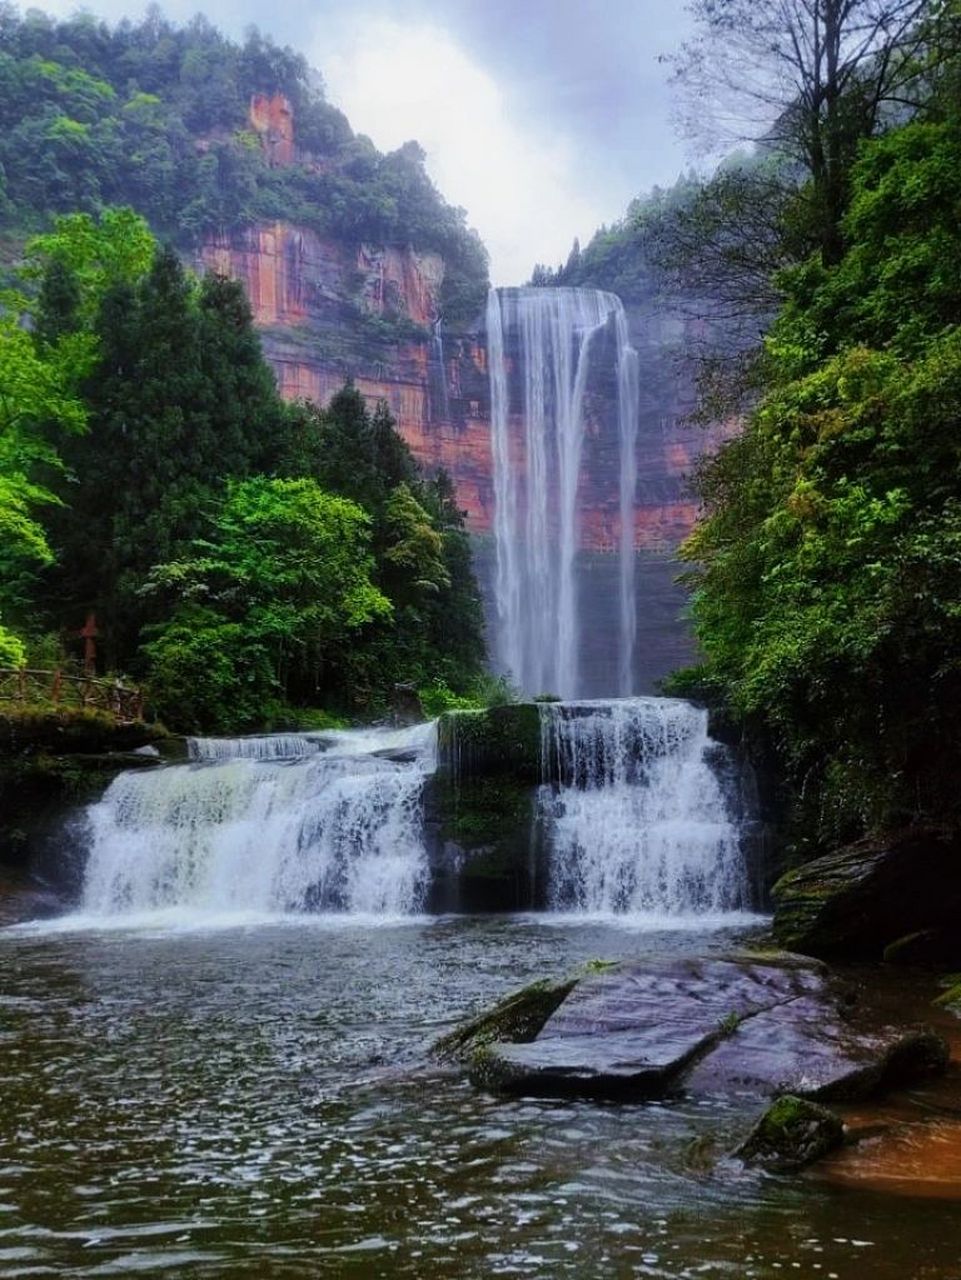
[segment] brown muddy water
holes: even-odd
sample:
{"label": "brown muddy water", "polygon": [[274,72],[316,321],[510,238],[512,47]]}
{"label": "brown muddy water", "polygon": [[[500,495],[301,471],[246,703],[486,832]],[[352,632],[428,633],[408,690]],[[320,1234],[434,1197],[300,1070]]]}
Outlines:
{"label": "brown muddy water", "polygon": [[535,976],[564,971],[588,958],[721,951],[751,931],[633,930],[608,924],[517,917],[440,919],[376,925],[355,921],[265,922],[230,928],[21,929],[0,932],[0,1116],[0,1276],[7,1277],[477,1277],[701,1277],[732,1280],[794,1276],[833,1280],[961,1280],[961,1090],[956,1079],[849,1118],[873,1136],[820,1171],[792,1179],[759,1175],[722,1159],[760,1106],[754,1097],[636,1106],[496,1100],[429,1066],[424,1049],[443,1029]]}

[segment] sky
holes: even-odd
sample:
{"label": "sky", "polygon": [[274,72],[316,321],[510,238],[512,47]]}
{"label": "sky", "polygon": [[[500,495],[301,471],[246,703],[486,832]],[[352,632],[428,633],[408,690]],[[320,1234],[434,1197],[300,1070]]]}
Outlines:
{"label": "sky", "polygon": [[[691,161],[673,125],[669,70],[658,58],[675,50],[690,30],[683,0],[292,0],[270,7],[257,0],[163,0],[162,9],[171,19],[188,20],[198,9],[230,35],[239,38],[249,24],[303,53],[324,78],[328,98],[344,111],[355,131],[368,134],[379,149],[390,150],[413,137],[426,149],[428,172],[448,202],[464,207],[490,252],[494,284],[522,284],[537,261],[553,265],[566,259],[575,235],[585,244],[598,226],[621,218],[630,199],[656,185],[670,185]],[[109,20],[140,16],[146,6],[127,0],[36,0],[36,7],[63,15],[82,7]]]}

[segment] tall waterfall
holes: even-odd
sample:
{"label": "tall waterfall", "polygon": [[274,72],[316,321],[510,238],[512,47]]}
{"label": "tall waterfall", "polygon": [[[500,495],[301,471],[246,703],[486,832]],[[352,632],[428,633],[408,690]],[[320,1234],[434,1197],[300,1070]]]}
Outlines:
{"label": "tall waterfall", "polygon": [[[524,691],[574,697],[580,690],[579,662],[580,626],[575,570],[578,543],[577,498],[585,428],[584,400],[593,359],[606,329],[612,325],[616,354],[620,480],[620,621],[618,679],[620,693],[630,693],[636,623],[634,576],[634,506],[639,388],[637,354],[629,344],[626,316],[617,295],[591,289],[493,289],[488,297],[487,324],[495,498],[497,635],[499,659]],[[511,370],[516,370],[517,388],[512,386]],[[511,409],[518,404],[521,424]]]}
{"label": "tall waterfall", "polygon": [[433,324],[432,342],[434,370],[434,385],[436,390],[432,397],[431,409],[433,418],[447,421],[450,417],[450,408],[442,325],[442,318],[438,317]]}
{"label": "tall waterfall", "polygon": [[717,914],[750,908],[750,892],[743,853],[737,798],[730,793],[718,764],[725,750],[708,737],[707,712],[679,699],[643,698],[620,701],[546,705],[541,708],[542,758],[546,781],[539,796],[540,818],[549,850],[549,899],[555,910],[664,916]]}
{"label": "tall waterfall", "polygon": [[427,858],[422,835],[421,795],[425,779],[435,766],[435,728],[432,724],[405,731],[367,731],[191,741],[191,754],[198,763],[120,774],[89,813],[92,836],[81,905],[85,916],[112,917],[164,910],[191,915],[237,913],[268,914],[309,910],[391,915],[417,911],[427,880]]}

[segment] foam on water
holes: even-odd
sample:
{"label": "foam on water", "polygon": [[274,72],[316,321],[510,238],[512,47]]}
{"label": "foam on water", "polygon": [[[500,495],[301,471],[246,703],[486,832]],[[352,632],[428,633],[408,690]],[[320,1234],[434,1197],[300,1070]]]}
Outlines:
{"label": "foam on water", "polygon": [[540,711],[545,782],[539,794],[540,821],[549,852],[550,901],[555,911],[596,916],[625,913],[639,920],[705,920],[748,910],[751,904],[739,821],[716,761],[724,749],[709,739],[707,712],[679,699],[640,698],[620,701],[543,705]]}
{"label": "foam on water", "polygon": [[286,912],[333,911],[381,917],[403,916],[417,911],[426,882],[427,861],[422,834],[421,793],[426,775],[435,768],[434,725],[407,730],[370,730],[310,736],[285,735],[242,739],[194,740],[191,754],[202,763],[120,774],[89,813],[90,847],[81,906],[82,916],[99,920],[181,912],[186,919],[232,916],[267,919]]}

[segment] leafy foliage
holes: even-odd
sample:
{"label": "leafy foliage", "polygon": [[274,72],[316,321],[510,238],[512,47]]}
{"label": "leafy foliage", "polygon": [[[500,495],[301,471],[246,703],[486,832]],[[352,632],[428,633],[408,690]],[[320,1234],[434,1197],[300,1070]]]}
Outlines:
{"label": "leafy foliage", "polygon": [[[50,213],[100,213],[111,205],[128,204],[145,216],[154,230],[183,248],[193,247],[206,235],[235,230],[261,219],[285,219],[351,242],[397,243],[442,253],[447,269],[441,301],[448,320],[473,318],[487,284],[487,258],[478,236],[467,228],[464,211],[445,204],[425,173],[423,151],[413,142],[382,156],[365,137],[355,137],[343,115],[324,99],[319,79],[300,56],[251,31],[241,46],[228,40],[201,17],[178,28],[153,11],[140,23],[123,22],[112,28],[84,13],[60,22],[31,9],[23,18],[7,7],[0,16],[0,170],[5,178],[0,218],[15,230],[44,228]],[[274,165],[249,121],[250,104],[255,95],[283,96],[292,110],[298,150],[291,164]]]}
{"label": "leafy foliage", "polygon": [[[165,589],[178,604],[168,621],[153,628],[153,638],[145,647],[159,692],[161,713],[195,728],[245,728],[262,721],[272,699],[306,698],[319,689],[325,665],[332,663],[365,623],[390,618],[391,604],[371,582],[370,519],[354,502],[324,493],[312,479],[254,479],[229,483],[226,497],[212,521],[211,538],[194,542],[192,558],[156,567],[148,587]],[[199,680],[191,689],[191,668]]]}
{"label": "leafy foliage", "polygon": [[707,659],[700,676],[742,716],[768,728],[793,780],[808,832],[827,842],[907,822],[959,822],[956,781],[961,759],[961,460],[961,285],[959,121],[934,105],[929,118],[912,121],[865,146],[850,175],[851,201],[842,226],[847,252],[833,268],[816,255],[781,277],[787,300],[765,344],[765,395],[740,436],[700,468],[699,487],[708,514],[686,544],[697,629]]}
{"label": "leafy foliage", "polygon": [[[212,274],[197,282],[170,249],[159,249],[142,219],[128,210],[111,210],[101,218],[71,214],[33,242],[21,278],[29,293],[8,294],[9,315],[0,322],[0,605],[34,640],[44,628],[74,633],[91,610],[97,617],[106,665],[147,676],[158,708],[175,727],[236,730],[296,715],[296,707],[372,712],[385,709],[394,683],[437,684],[461,697],[481,676],[484,654],[480,608],[463,521],[448,477],[423,478],[384,406],[371,414],[354,388],[341,391],[327,410],[283,404],[262,354],[242,286]],[[24,661],[23,644],[10,630],[1,629],[0,662]]]}

